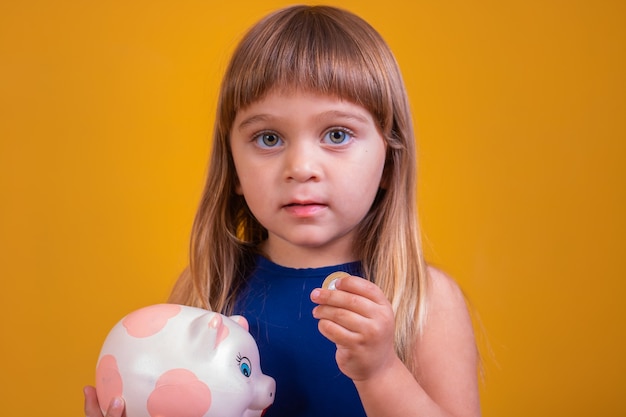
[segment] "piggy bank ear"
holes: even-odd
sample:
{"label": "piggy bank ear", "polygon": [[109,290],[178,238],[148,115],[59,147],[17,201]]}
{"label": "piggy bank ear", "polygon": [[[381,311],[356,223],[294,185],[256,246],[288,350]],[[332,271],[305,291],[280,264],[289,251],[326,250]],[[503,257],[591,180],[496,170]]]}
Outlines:
{"label": "piggy bank ear", "polygon": [[235,315],[228,317],[242,327],[247,331],[249,332],[249,326],[248,322],[245,318],[245,317],[239,315]]}
{"label": "piggy bank ear", "polygon": [[215,313],[213,317],[209,322],[209,329],[216,332],[215,337],[215,343],[214,348],[216,349],[222,341],[228,337],[229,333],[229,329],[224,325],[221,314]]}

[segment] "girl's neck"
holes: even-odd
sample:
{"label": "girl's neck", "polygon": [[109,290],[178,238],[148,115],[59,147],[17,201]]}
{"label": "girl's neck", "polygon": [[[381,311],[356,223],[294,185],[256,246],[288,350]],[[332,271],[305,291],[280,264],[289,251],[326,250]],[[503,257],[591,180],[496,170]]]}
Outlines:
{"label": "girl's neck", "polygon": [[260,250],[261,254],[273,262],[284,267],[295,268],[316,268],[334,265],[339,265],[359,260],[353,251],[351,246],[346,248],[338,247],[321,248],[317,247],[285,247],[277,242],[264,241],[260,246]]}

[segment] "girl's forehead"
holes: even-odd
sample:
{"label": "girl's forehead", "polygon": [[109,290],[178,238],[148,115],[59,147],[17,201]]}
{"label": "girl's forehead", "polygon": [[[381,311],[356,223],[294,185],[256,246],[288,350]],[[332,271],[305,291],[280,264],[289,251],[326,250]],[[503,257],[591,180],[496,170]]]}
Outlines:
{"label": "girl's forehead", "polygon": [[362,108],[370,113],[368,109],[356,101],[333,92],[327,92],[309,88],[301,88],[297,86],[274,86],[244,106],[237,110],[237,113],[244,111],[255,105],[263,102],[269,99],[279,98],[290,99],[296,99],[305,97],[309,98],[320,99],[329,102],[347,103],[358,106]]}

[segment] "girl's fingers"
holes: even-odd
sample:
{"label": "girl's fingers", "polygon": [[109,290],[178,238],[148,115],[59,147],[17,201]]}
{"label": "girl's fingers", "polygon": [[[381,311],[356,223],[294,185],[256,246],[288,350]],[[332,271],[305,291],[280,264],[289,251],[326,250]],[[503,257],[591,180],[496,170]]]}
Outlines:
{"label": "girl's fingers", "polygon": [[336,344],[355,347],[375,344],[379,341],[388,338],[393,339],[394,317],[390,304],[378,286],[364,279],[353,276],[344,276],[335,281],[335,290],[325,289],[315,289],[311,294],[311,300],[318,304],[313,311],[313,316],[319,320],[318,327],[321,333]]}
{"label": "girl's fingers", "polygon": [[318,323],[318,329],[321,334],[338,346],[357,346],[362,344],[362,338],[361,334],[352,331],[330,320],[320,320]]}
{"label": "girl's fingers", "polygon": [[335,289],[361,296],[379,304],[383,304],[386,302],[386,298],[380,288],[375,284],[363,278],[355,276],[346,276],[339,279],[335,282]]}
{"label": "girl's fingers", "polygon": [[84,389],[84,412],[86,417],[102,417],[102,415],[97,399],[95,387],[91,386],[86,386]]}
{"label": "girl's fingers", "polygon": [[126,414],[124,412],[124,407],[125,405],[123,399],[119,397],[115,397],[111,402],[104,417],[121,417]]}
{"label": "girl's fingers", "polygon": [[84,406],[85,417],[123,417],[125,415],[124,410],[124,402],[122,398],[118,397],[114,398],[109,405],[106,414],[103,416],[98,401],[95,387],[91,386],[86,386],[84,389],[84,395],[85,399]]}
{"label": "girl's fingers", "polygon": [[357,332],[365,326],[367,325],[367,318],[353,311],[328,305],[319,305],[313,309],[313,316],[318,319],[323,321],[324,320],[329,321],[350,333]]}
{"label": "girl's fingers", "polygon": [[351,276],[347,276],[339,279],[335,282],[335,290],[325,289],[315,289],[311,294],[311,300],[319,305],[330,306],[351,311],[365,317],[374,317],[377,309],[388,304],[388,302],[379,287],[372,283],[359,277]]}

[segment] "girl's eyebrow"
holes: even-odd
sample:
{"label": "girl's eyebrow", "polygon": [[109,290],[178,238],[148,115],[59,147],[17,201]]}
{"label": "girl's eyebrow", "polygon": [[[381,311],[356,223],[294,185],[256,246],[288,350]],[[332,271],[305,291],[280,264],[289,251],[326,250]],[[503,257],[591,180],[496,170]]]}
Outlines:
{"label": "girl's eyebrow", "polygon": [[258,115],[253,115],[245,119],[237,126],[235,127],[240,131],[244,129],[248,126],[259,122],[264,122],[272,119],[272,116],[267,114],[256,114]]}
{"label": "girl's eyebrow", "polygon": [[[367,117],[357,112],[353,112],[338,110],[330,110],[321,113],[315,116],[315,119],[319,121],[324,121],[328,119],[336,119],[353,120],[357,122],[367,124],[369,121]],[[239,131],[243,130],[249,126],[261,122],[265,122],[276,119],[273,115],[261,113],[253,115],[241,121],[236,127]]]}
{"label": "girl's eyebrow", "polygon": [[324,120],[328,118],[332,119],[337,118],[349,120],[353,120],[358,122],[367,124],[369,121],[367,117],[363,115],[358,112],[350,112],[338,110],[330,110],[320,114],[315,118],[322,120]]}

